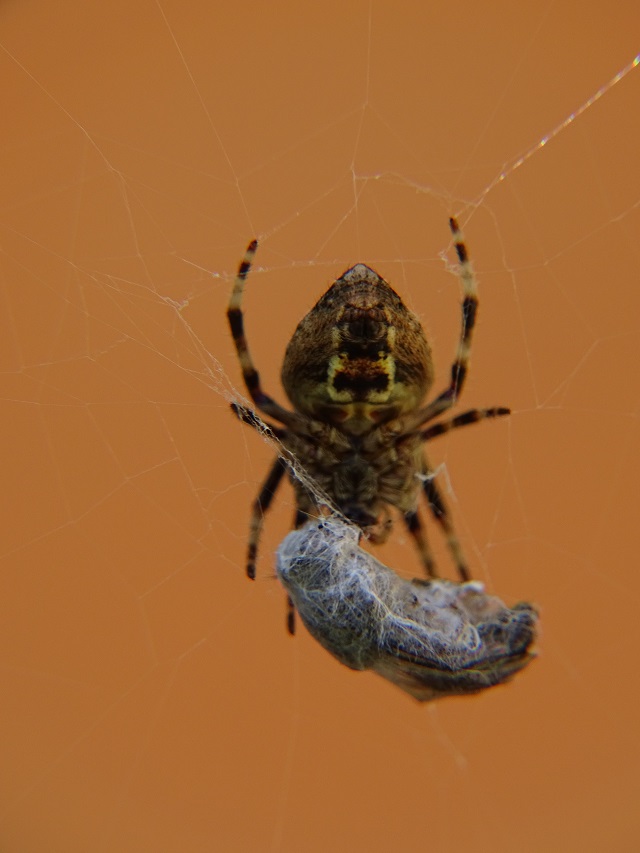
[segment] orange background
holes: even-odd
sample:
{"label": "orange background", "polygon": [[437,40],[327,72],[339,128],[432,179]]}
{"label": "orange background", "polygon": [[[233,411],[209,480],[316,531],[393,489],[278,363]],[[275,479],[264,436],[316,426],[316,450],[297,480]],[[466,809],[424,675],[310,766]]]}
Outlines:
{"label": "orange background", "polygon": [[[1,210],[3,511],[0,607],[0,848],[6,853],[389,850],[633,850],[640,846],[637,719],[638,577],[637,550],[640,183],[637,134],[640,69],[634,69],[542,148],[534,147],[612,79],[637,53],[638,4],[404,3],[242,4],[155,2],[22,2],[0,9],[3,104]],[[249,507],[274,451],[228,412],[228,401],[244,391],[224,315],[233,274],[251,236],[262,242],[246,295],[247,331],[267,390],[282,399],[277,373],[292,329],[331,281],[358,260],[375,267],[421,317],[434,347],[439,389],[446,383],[458,331],[460,290],[452,269],[448,214],[459,214],[480,281],[480,312],[470,377],[461,406],[511,405],[510,420],[478,425],[433,443],[430,450],[475,574],[506,601],[535,600],[542,610],[540,658],[508,687],[423,707],[378,677],[343,669],[301,630],[293,640],[284,631],[284,597],[274,577],[272,553],[291,523],[292,491],[284,486],[266,526],[256,583],[247,581],[243,568]],[[401,528],[380,556],[410,576],[418,572],[412,547]],[[451,571],[435,532],[442,569]]]}

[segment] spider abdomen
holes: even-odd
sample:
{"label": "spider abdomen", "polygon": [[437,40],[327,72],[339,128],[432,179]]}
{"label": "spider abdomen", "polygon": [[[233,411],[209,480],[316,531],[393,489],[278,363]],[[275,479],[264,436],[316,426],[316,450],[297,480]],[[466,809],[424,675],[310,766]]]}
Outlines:
{"label": "spider abdomen", "polygon": [[416,408],[424,398],[434,380],[430,348],[419,321],[385,280],[364,264],[358,264],[342,274],[299,324],[287,348],[282,371],[283,386],[296,410],[313,418],[337,426],[350,435],[362,435],[375,426]]}

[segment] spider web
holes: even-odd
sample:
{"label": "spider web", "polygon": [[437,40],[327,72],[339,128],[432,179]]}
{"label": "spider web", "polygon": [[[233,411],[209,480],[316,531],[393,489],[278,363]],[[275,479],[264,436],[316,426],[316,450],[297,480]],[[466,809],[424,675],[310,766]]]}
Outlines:
{"label": "spider web", "polygon": [[[485,836],[496,850],[568,849],[629,849],[638,839],[633,649],[638,645],[634,529],[638,455],[638,230],[640,210],[636,122],[639,81],[631,4],[607,4],[578,19],[565,7],[412,6],[392,12],[377,2],[225,9],[163,0],[134,4],[11,4],[3,9],[1,62],[7,103],[3,142],[2,234],[4,493],[1,662],[4,681],[0,845],[5,851],[325,850],[339,838],[343,849],[461,849]],[[342,669],[301,630],[293,641],[284,631],[284,604],[271,559],[294,514],[291,490],[284,485],[266,525],[255,584],[246,580],[243,567],[249,509],[275,448],[231,417],[228,402],[245,396],[224,313],[235,271],[250,237],[261,241],[245,297],[247,335],[266,390],[284,402],[277,378],[286,343],[299,319],[344,269],[361,260],[383,275],[421,317],[435,353],[436,392],[445,387],[458,336],[460,292],[446,221],[459,216],[480,283],[480,312],[468,382],[458,409],[508,404],[510,421],[481,424],[433,442],[429,449],[474,574],[509,604],[524,597],[542,606],[541,658],[511,685],[474,698],[421,707],[374,676]],[[419,572],[412,546],[399,525],[390,543],[375,554],[409,577]],[[430,535],[443,574],[453,575],[436,529]]]}

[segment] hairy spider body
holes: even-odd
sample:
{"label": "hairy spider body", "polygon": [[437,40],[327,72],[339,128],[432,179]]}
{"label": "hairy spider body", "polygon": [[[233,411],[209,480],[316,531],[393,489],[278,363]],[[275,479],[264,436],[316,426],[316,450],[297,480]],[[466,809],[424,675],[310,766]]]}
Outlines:
{"label": "hairy spider body", "polygon": [[[399,512],[414,540],[428,576],[438,576],[418,509],[420,491],[443,531],[461,579],[468,580],[470,576],[446,506],[422,448],[426,441],[452,429],[509,412],[506,408],[475,409],[425,428],[426,424],[454,405],[465,381],[477,308],[476,283],[457,222],[450,219],[463,287],[461,336],[448,387],[428,405],[422,405],[433,383],[434,371],[430,348],[420,322],[385,280],[363,263],[351,267],[333,284],[298,325],[287,348],[281,374],[283,386],[294,408],[288,411],[263,392],[245,337],[241,304],[245,281],[258,243],[254,240],[249,246],[237,273],[227,313],[245,383],[256,408],[284,426],[267,425],[270,432],[282,442],[286,460],[277,456],[254,503],[250,526],[247,572],[253,578],[263,517],[285,472],[292,462],[302,468],[306,477],[290,476],[296,494],[296,528],[332,507],[359,526],[371,543],[385,542],[392,526],[391,506]],[[233,408],[243,421],[261,430],[263,422],[250,410],[234,404]],[[326,505],[316,495],[325,495]],[[292,613],[288,625],[293,628]]]}
{"label": "hairy spider body", "polygon": [[[399,436],[390,422],[417,407],[434,381],[431,352],[420,323],[384,279],[362,263],[344,272],[299,324],[287,348],[282,371],[282,384],[295,410],[311,419],[312,437],[293,432],[284,440],[288,449],[300,460],[311,478],[347,518],[361,527],[369,540],[378,544],[386,540],[392,524],[387,505],[395,506],[402,514],[416,509],[420,483],[414,472],[420,470],[421,444],[419,434]],[[293,478],[299,508],[307,515],[317,514],[318,508],[302,482]]]}

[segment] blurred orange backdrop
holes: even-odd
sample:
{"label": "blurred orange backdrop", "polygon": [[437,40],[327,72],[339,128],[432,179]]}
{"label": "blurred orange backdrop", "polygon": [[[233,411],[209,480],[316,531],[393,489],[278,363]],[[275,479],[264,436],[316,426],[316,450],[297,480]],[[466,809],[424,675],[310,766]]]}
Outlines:
{"label": "blurred orange backdrop", "polygon": [[[636,3],[534,5],[414,3],[235,4],[23,1],[0,10],[3,108],[1,214],[3,496],[1,583],[0,848],[7,853],[389,850],[632,850],[640,844],[636,661],[638,422],[640,184],[636,140],[640,68],[607,85],[638,53]],[[248,335],[266,390],[283,401],[278,371],[292,329],[332,280],[359,260],[377,269],[422,318],[434,350],[438,389],[446,384],[458,334],[460,293],[446,219],[453,212],[462,222],[480,282],[480,312],[470,376],[460,407],[510,405],[512,418],[470,428],[433,443],[431,451],[475,575],[506,601],[533,600],[542,611],[540,658],[508,687],[423,707],[378,677],[344,669],[300,630],[293,640],[284,631],[284,597],[274,576],[273,552],[292,522],[293,496],[285,485],[267,521],[256,583],[243,575],[249,508],[274,450],[230,415],[228,402],[244,392],[224,313],[234,272],[250,237],[262,241],[244,302]],[[412,546],[401,528],[378,556],[410,577],[419,572]],[[434,530],[442,570],[453,573]]]}

